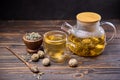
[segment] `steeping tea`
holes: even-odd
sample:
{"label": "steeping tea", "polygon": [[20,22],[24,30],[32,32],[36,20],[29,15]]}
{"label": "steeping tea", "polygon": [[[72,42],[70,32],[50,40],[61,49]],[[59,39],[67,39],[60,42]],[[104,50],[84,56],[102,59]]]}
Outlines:
{"label": "steeping tea", "polygon": [[60,31],[51,31],[44,34],[44,47],[45,53],[47,53],[53,61],[58,62],[63,62],[64,60],[64,53],[66,49],[66,34],[64,32]]}
{"label": "steeping tea", "polygon": [[72,34],[70,34],[68,38],[69,42],[68,46],[71,51],[76,54],[82,56],[93,56],[98,55],[104,50],[105,46],[106,42],[105,44],[105,36],[104,35],[100,37],[95,37],[83,38],[79,38]]}

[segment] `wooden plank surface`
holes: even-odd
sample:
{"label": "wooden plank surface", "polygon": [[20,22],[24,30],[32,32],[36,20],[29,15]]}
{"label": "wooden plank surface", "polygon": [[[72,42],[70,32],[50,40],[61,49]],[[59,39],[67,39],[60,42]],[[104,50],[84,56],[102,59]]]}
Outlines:
{"label": "wooden plank surface", "polygon": [[[79,67],[73,68],[69,67],[67,63],[62,64],[54,63],[52,61],[51,66],[47,67],[44,67],[41,63],[42,60],[40,58],[39,62],[31,62],[31,64],[39,65],[38,66],[42,72],[46,73],[43,75],[42,76],[42,80],[120,80],[120,20],[108,20],[115,24],[115,25],[117,29],[117,34],[114,40],[109,43],[106,47],[102,55],[98,56],[99,57],[89,58],[81,57],[74,55],[71,56],[75,58],[80,62],[78,66]],[[22,36],[27,32],[31,32],[33,31],[41,33],[39,34],[43,34],[46,32],[50,30],[60,30],[60,27],[62,23],[66,21],[73,25],[76,22],[73,20],[45,20],[43,21],[0,21],[0,80],[37,80],[33,73],[19,60],[10,52],[5,48],[3,47],[5,46],[9,46],[13,51],[22,56],[26,54],[26,48],[24,44],[23,45]],[[110,28],[106,27],[104,27],[107,32],[108,30],[107,34],[108,38],[112,33]],[[82,61],[82,65],[81,63]]]}

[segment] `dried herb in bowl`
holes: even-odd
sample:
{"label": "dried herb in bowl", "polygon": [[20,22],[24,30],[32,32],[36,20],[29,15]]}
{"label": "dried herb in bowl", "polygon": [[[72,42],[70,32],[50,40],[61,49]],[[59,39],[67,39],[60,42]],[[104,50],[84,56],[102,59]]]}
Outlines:
{"label": "dried herb in bowl", "polygon": [[30,32],[32,33],[27,33],[23,36],[23,40],[27,48],[27,51],[30,53],[36,53],[39,49],[41,46],[43,40],[42,35],[38,34],[40,33],[34,32]]}
{"label": "dried herb in bowl", "polygon": [[42,37],[39,33],[35,32],[31,32],[33,33],[26,33],[25,37],[27,40],[31,40],[35,41],[41,38]]}

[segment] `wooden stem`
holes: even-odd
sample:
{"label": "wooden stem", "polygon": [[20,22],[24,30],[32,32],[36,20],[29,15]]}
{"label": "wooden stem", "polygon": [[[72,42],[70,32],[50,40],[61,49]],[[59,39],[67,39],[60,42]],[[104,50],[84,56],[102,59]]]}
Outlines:
{"label": "wooden stem", "polygon": [[10,49],[11,48],[5,47],[7,49],[13,54],[26,65],[33,73],[38,73],[39,72],[38,67],[34,66],[31,64],[27,62],[21,57]]}

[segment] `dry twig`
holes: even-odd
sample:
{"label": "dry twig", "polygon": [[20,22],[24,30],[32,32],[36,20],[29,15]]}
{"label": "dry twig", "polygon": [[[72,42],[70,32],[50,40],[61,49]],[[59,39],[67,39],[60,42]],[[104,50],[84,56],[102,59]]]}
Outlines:
{"label": "dry twig", "polygon": [[33,65],[27,62],[20,56],[11,50],[10,48],[6,47],[5,48],[7,49],[13,54],[26,65],[33,73],[39,73],[39,70],[37,66],[33,66]]}

